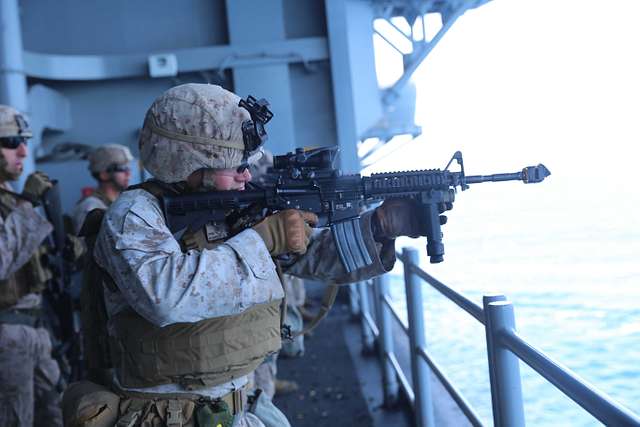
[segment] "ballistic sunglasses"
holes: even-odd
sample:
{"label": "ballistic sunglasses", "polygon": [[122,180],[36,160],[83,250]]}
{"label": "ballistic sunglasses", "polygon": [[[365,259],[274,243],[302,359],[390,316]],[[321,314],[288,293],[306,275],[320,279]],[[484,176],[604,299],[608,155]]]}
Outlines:
{"label": "ballistic sunglasses", "polygon": [[129,166],[125,165],[113,164],[106,169],[106,172],[110,173],[115,172],[130,172],[131,170]]}
{"label": "ballistic sunglasses", "polygon": [[19,136],[14,136],[10,137],[0,137],[0,144],[2,148],[11,149],[16,149],[21,145],[19,144],[25,144],[28,142],[28,138]]}

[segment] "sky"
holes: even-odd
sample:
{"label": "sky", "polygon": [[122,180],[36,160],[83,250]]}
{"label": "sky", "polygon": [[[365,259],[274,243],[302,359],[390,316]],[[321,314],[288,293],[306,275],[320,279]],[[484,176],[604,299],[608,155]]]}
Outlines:
{"label": "sky", "polygon": [[[632,176],[623,169],[633,169],[640,139],[640,58],[638,44],[640,40],[640,3],[636,0],[612,0],[605,3],[591,0],[494,0],[480,8],[471,10],[458,20],[423,63],[413,77],[418,93],[415,122],[423,127],[423,136],[409,144],[412,149],[428,155],[428,166],[445,163],[454,147],[463,147],[469,169],[504,168],[526,162],[545,161],[559,179],[565,180],[572,175],[596,174],[599,167],[609,171],[620,170],[623,177]],[[377,67],[382,85],[388,84],[397,68]],[[406,153],[397,153],[406,159]]]}
{"label": "sky", "polygon": [[[466,204],[474,209],[513,209],[514,216],[526,211],[528,220],[538,222],[538,226],[562,228],[566,225],[588,234],[595,226],[610,224],[640,238],[640,193],[636,188],[636,171],[640,140],[640,25],[640,2],[636,0],[611,0],[605,3],[592,0],[494,0],[479,8],[467,11],[452,27],[414,74],[412,81],[417,89],[416,122],[424,131],[418,138],[400,137],[391,144],[401,147],[362,172],[444,167],[454,151],[462,150],[467,174],[485,174],[516,171],[525,166],[544,163],[553,173],[545,182],[530,186],[514,183],[484,184],[459,195],[450,219],[465,216],[460,212]],[[376,40],[377,72],[381,85],[389,85],[398,74],[398,67],[390,66],[390,51],[381,40]],[[447,231],[456,234],[456,228],[447,224]],[[636,252],[638,244],[628,248]]]}

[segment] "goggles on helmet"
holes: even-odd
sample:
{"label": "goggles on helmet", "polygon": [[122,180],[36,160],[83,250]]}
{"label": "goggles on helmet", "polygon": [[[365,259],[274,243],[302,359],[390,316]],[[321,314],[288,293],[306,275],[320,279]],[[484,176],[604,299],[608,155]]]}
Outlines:
{"label": "goggles on helmet", "polygon": [[243,140],[245,148],[244,158],[246,159],[260,148],[268,138],[264,125],[272,119],[273,113],[268,109],[269,103],[264,98],[257,100],[253,97],[249,95],[245,100],[241,99],[238,106],[247,110],[251,116],[251,120],[247,120],[242,123]]}
{"label": "goggles on helmet", "polygon": [[130,165],[122,164],[111,164],[106,170],[106,172],[110,173],[121,172],[130,172],[131,170],[129,166]]}
{"label": "goggles on helmet", "polygon": [[9,137],[0,137],[0,144],[2,148],[9,149],[17,149],[20,145],[21,144],[26,144],[28,140],[28,138],[20,136],[13,136]]}

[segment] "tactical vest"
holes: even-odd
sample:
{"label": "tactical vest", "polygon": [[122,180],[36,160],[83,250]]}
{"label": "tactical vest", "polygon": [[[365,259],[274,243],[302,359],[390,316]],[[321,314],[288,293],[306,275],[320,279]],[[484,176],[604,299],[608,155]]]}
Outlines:
{"label": "tactical vest", "polygon": [[[281,346],[281,300],[257,305],[239,314],[202,320],[194,323],[180,323],[159,327],[146,320],[131,308],[125,309],[110,319],[116,336],[110,336],[109,347],[113,366],[117,372],[120,385],[126,388],[142,388],[174,383],[190,391],[222,384],[250,373],[270,354],[279,350]],[[219,229],[210,225],[200,230],[185,233],[179,241],[183,250],[211,248],[227,236]],[[164,193],[172,188],[152,182],[147,182],[129,189],[141,188],[152,194],[161,201]],[[101,270],[101,280],[92,280],[114,289],[114,284],[106,272]]]}
{"label": "tactical vest", "polygon": [[[52,274],[50,270],[43,265],[42,260],[46,253],[46,249],[42,244],[26,263],[8,278],[4,280],[0,280],[0,310],[8,308],[13,306],[24,296],[31,293],[39,293],[43,291],[48,280],[52,279]],[[0,215],[4,221],[8,216],[17,206],[16,199],[11,195],[0,191]]]}
{"label": "tactical vest", "polygon": [[97,199],[101,201],[107,207],[111,205],[112,201],[108,199],[104,193],[98,188],[89,195],[85,197],[81,198],[78,204],[87,199],[88,198],[92,197]]}

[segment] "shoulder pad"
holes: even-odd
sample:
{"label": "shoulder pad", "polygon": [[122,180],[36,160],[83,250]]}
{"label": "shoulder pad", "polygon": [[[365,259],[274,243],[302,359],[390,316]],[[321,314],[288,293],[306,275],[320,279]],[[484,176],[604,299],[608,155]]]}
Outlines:
{"label": "shoulder pad", "polygon": [[151,194],[158,199],[162,199],[164,195],[175,195],[179,194],[184,190],[180,184],[181,183],[171,184],[167,184],[153,179],[141,183],[130,186],[124,191],[127,191],[141,189]]}
{"label": "shoulder pad", "polygon": [[97,235],[100,229],[101,223],[106,211],[105,209],[98,208],[90,211],[87,215],[78,235],[82,237],[88,237]]}

